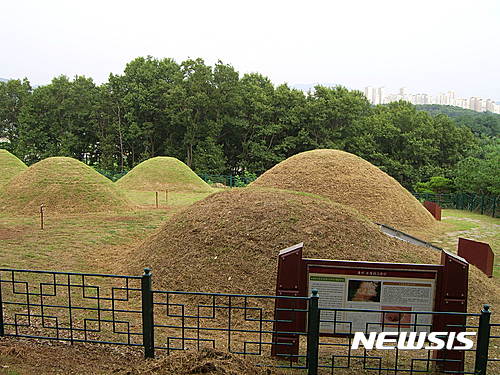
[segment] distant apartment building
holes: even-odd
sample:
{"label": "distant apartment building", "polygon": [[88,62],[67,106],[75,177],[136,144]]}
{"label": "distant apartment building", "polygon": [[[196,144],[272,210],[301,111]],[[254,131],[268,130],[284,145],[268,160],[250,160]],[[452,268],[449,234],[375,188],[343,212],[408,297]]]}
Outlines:
{"label": "distant apartment building", "polygon": [[432,96],[426,93],[410,94],[405,87],[400,88],[398,93],[391,94],[387,94],[384,87],[377,87],[367,86],[364,90],[364,94],[371,104],[375,105],[380,104],[384,104],[396,101],[403,100],[407,101],[413,104],[435,104],[455,106],[480,112],[490,112],[500,114],[500,105],[490,99],[485,99],[477,97],[465,98],[458,98],[454,91],[449,91],[445,93],[440,93],[436,96]]}

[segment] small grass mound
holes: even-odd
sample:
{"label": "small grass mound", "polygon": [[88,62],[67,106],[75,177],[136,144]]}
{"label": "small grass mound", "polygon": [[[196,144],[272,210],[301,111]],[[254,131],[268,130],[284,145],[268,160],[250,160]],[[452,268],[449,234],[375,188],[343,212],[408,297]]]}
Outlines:
{"label": "small grass mound", "polygon": [[378,168],[358,156],[346,152],[335,150],[324,149],[305,152],[293,156],[271,168],[250,185],[252,186],[269,187],[307,192],[327,197],[338,203],[353,207],[361,213],[374,221],[408,231],[419,231],[432,228],[435,224],[435,220],[425,208],[403,187],[394,179]]}
{"label": "small grass mound", "polygon": [[43,160],[33,165],[12,179],[5,187],[0,197],[0,209],[9,213],[30,214],[38,212],[40,204],[45,204],[47,212],[63,214],[70,213],[105,212],[112,212],[128,210],[133,206],[123,193],[117,189],[113,183],[90,167],[75,159],[66,157],[52,157]]}
{"label": "small grass mound", "polygon": [[8,151],[0,148],[0,190],[14,177],[28,168],[22,161]]}
{"label": "small grass mound", "polygon": [[244,188],[220,192],[210,196],[175,215],[154,235],[132,254],[132,261],[127,260],[132,273],[145,266],[153,268],[155,288],[174,290],[217,292],[240,292],[252,294],[274,294],[278,251],[300,242],[305,242],[305,256],[314,258],[402,262],[439,262],[439,252],[408,244],[387,236],[374,224],[354,210],[310,194],[270,189]]}
{"label": "small grass mound", "polygon": [[158,191],[166,190],[173,191],[187,191],[206,192],[211,190],[210,186],[206,183],[198,176],[185,164],[181,161],[172,157],[154,157],[139,164],[115,183],[121,188],[127,190]]}
{"label": "small grass mound", "polygon": [[223,375],[229,374],[248,375],[270,375],[287,374],[284,370],[261,367],[257,366],[250,358],[237,355],[210,348],[202,348],[198,351],[184,351],[176,352],[170,355],[153,360],[147,366],[141,365],[132,369],[127,369],[122,372],[116,372],[120,375],[181,375],[200,374]]}

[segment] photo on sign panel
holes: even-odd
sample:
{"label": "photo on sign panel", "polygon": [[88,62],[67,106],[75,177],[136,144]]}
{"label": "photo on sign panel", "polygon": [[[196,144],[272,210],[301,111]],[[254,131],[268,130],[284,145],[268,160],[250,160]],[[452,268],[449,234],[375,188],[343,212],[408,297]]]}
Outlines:
{"label": "photo on sign panel", "polygon": [[[383,313],[382,316],[381,321],[385,327],[391,327],[410,328],[410,324],[412,323],[412,317],[410,313],[406,313],[403,311],[412,311],[411,307],[395,306],[382,306],[382,310],[390,311],[392,312]],[[402,312],[394,312],[396,311],[400,311]]]}
{"label": "photo on sign panel", "polygon": [[367,302],[380,302],[381,281],[354,280],[349,280],[348,287],[348,301]]}

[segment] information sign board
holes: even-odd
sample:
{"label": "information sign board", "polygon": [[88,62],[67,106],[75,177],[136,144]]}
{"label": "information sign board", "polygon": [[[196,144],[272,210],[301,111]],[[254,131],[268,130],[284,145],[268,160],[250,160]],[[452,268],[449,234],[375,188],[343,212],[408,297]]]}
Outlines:
{"label": "information sign board", "polygon": [[[462,331],[465,324],[465,315],[456,315],[412,314],[412,312],[467,312],[468,264],[462,257],[441,250],[441,264],[411,264],[315,259],[302,258],[303,242],[283,250],[279,253],[276,292],[277,296],[310,296],[313,288],[318,290],[321,317],[320,334],[326,336],[351,335],[356,332],[407,331],[427,332]],[[276,299],[275,304],[275,316],[272,355],[289,355],[292,360],[296,359],[299,349],[299,332],[306,332],[307,308],[304,300]],[[443,368],[450,371],[463,371],[464,351],[436,350],[434,354],[436,361],[447,360],[442,363]]]}
{"label": "information sign board", "polygon": [[372,269],[354,270],[345,268],[325,267],[309,267],[308,278],[308,294],[312,294],[312,289],[317,289],[319,297],[319,308],[324,309],[341,309],[345,308],[389,311],[385,313],[358,312],[322,310],[320,330],[321,334],[337,334],[359,332],[376,332],[396,330],[405,331],[430,331],[432,315],[420,316],[416,326],[414,321],[415,317],[410,311],[433,311],[436,287],[436,272],[414,272],[406,270],[394,270]]}

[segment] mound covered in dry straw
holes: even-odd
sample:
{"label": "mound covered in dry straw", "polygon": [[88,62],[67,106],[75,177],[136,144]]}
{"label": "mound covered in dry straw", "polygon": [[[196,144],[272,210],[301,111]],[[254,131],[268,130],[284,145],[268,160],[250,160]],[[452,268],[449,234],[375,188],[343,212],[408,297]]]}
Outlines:
{"label": "mound covered in dry straw", "polygon": [[[175,215],[155,234],[134,251],[127,263],[130,267],[129,272],[135,272],[145,266],[152,267],[154,275],[154,288],[172,290],[243,293],[250,294],[274,294],[277,268],[277,257],[280,250],[300,242],[305,242],[304,256],[312,258],[438,264],[441,256],[438,251],[405,243],[383,234],[378,227],[353,209],[334,203],[327,199],[308,194],[270,189],[246,188],[220,192],[210,196]],[[472,266],[470,299],[475,307],[484,302],[492,303],[490,294],[500,291],[493,281],[483,276]]]}
{"label": "mound covered in dry straw", "polygon": [[435,220],[425,208],[403,187],[394,179],[378,168],[361,158],[346,152],[335,150],[324,149],[305,152],[293,156],[270,169],[253,182],[251,186],[270,187],[307,192],[327,197],[336,202],[356,208],[361,213],[376,222],[393,226],[399,229],[411,231],[427,229],[434,226]]}
{"label": "mound covered in dry straw", "polygon": [[380,232],[378,227],[355,211],[325,199],[306,194],[268,189],[246,188],[221,192],[205,198],[172,218],[135,253],[134,270],[139,266],[152,266],[156,283],[160,282],[162,287],[222,292],[227,290],[260,293],[274,293],[277,255],[280,250],[300,242],[305,242],[305,256],[334,259],[411,262],[426,259],[438,259],[437,254],[430,250],[413,246],[391,238]]}
{"label": "mound covered in dry straw", "polygon": [[109,211],[113,212],[131,209],[133,205],[122,192],[117,189],[113,183],[90,167],[75,159],[64,157],[52,157],[43,160],[33,165],[12,179],[5,187],[0,197],[0,209],[10,213],[24,214],[37,212],[41,204],[45,205],[47,212],[64,214],[71,213],[104,212]]}
{"label": "mound covered in dry straw", "polygon": [[0,148],[0,190],[14,177],[18,174],[28,168],[22,161],[12,154],[6,150]]}
{"label": "mound covered in dry straw", "polygon": [[121,188],[129,190],[156,191],[166,190],[173,191],[188,191],[205,192],[211,190],[210,186],[206,183],[185,164],[181,161],[172,157],[157,157],[147,160],[139,164],[124,176],[117,181],[117,185]]}
{"label": "mound covered in dry straw", "polygon": [[285,374],[286,372],[276,369],[259,367],[250,359],[209,348],[203,348],[199,351],[181,351],[165,357],[151,361],[148,366],[136,366],[134,369],[121,372],[118,374],[139,375],[175,375],[201,374],[224,375],[230,374],[247,375],[272,375]]}

